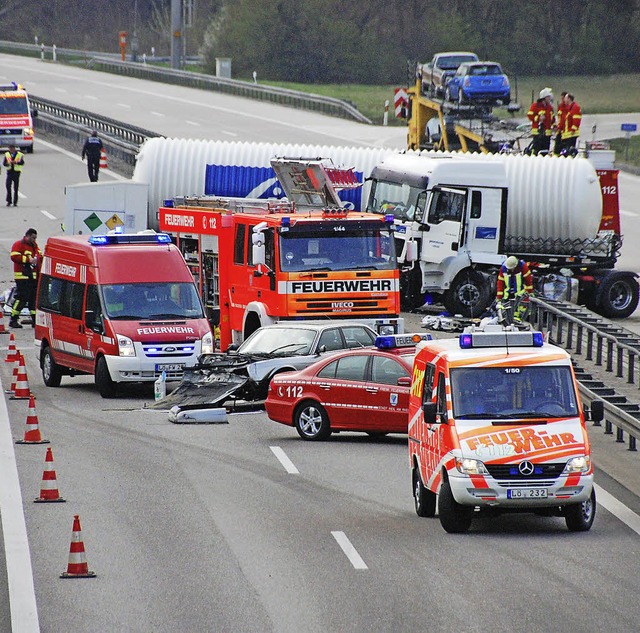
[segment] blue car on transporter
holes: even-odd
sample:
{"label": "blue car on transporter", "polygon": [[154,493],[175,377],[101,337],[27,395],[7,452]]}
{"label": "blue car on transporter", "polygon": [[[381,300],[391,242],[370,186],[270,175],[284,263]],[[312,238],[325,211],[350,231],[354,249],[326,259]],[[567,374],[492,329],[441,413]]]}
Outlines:
{"label": "blue car on transporter", "polygon": [[494,105],[509,105],[511,98],[509,81],[498,62],[469,62],[461,64],[454,75],[448,82],[445,91],[445,100],[450,101],[456,101],[460,104],[469,103],[484,103]]}

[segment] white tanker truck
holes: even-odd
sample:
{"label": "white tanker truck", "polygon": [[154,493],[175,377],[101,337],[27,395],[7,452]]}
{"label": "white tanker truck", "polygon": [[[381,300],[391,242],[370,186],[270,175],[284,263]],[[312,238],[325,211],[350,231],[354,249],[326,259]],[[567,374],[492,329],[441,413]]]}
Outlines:
{"label": "white tanker truck", "polygon": [[636,273],[613,270],[621,245],[618,210],[617,170],[596,171],[589,159],[577,158],[441,153],[430,153],[426,155],[408,154],[388,156],[372,170],[367,210],[395,216],[396,245],[402,270],[401,287],[405,310],[420,306],[427,300],[441,301],[450,312],[470,317],[479,316],[494,300],[497,271],[507,255],[516,255],[532,265],[537,291],[561,287],[573,290],[578,302],[607,317],[624,318],[633,313],[638,305],[638,285]]}

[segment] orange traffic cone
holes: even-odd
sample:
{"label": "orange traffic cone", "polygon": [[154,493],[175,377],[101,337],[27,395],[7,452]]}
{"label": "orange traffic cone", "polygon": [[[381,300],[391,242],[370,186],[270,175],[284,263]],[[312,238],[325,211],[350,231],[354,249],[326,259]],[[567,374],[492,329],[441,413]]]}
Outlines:
{"label": "orange traffic cone", "polygon": [[9,389],[4,389],[5,393],[9,394],[13,394],[15,391],[20,362],[21,355],[18,351],[18,355],[15,360],[13,370],[12,377],[12,381]]}
{"label": "orange traffic cone", "polygon": [[38,498],[34,499],[34,502],[65,502],[66,500],[60,496],[57,484],[56,473],[53,464],[53,458],[52,449],[48,447],[45,460],[45,467],[43,474],[40,495]]}
{"label": "orange traffic cone", "polygon": [[86,560],[86,556],[81,534],[81,529],[79,515],[74,515],[72,538],[70,548],[69,558],[67,571],[60,575],[61,578],[78,578],[82,577],[91,578],[96,577],[96,573],[88,570],[88,565]]}
{"label": "orange traffic cone", "polygon": [[105,169],[108,167],[106,153],[104,149],[101,150],[100,161],[100,167],[101,169]]}
{"label": "orange traffic cone", "polygon": [[31,397],[25,363],[24,362],[24,358],[20,353],[20,362],[16,385],[14,392],[10,397],[10,399],[27,399]]}
{"label": "orange traffic cone", "polygon": [[12,331],[10,337],[7,357],[5,358],[5,362],[12,362],[18,359],[18,353],[15,342],[15,337]]}
{"label": "orange traffic cone", "polygon": [[0,334],[9,334],[9,332],[6,327],[4,323],[4,311],[3,306],[0,306]]}
{"label": "orange traffic cone", "polygon": [[32,394],[29,397],[29,407],[26,422],[26,429],[24,437],[22,440],[16,440],[15,444],[40,444],[49,443],[49,440],[43,439],[38,425],[38,418],[35,411],[35,400]]}

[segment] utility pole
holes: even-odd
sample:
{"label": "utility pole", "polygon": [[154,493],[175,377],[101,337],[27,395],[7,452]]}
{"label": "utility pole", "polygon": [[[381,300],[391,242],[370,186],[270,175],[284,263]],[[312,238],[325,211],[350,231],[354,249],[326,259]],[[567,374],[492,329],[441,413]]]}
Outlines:
{"label": "utility pole", "polygon": [[182,51],[182,0],[171,0],[171,67],[179,70]]}
{"label": "utility pole", "polygon": [[133,62],[137,62],[138,52],[137,23],[137,0],[134,0],[134,20],[132,40],[131,44],[132,60]]}

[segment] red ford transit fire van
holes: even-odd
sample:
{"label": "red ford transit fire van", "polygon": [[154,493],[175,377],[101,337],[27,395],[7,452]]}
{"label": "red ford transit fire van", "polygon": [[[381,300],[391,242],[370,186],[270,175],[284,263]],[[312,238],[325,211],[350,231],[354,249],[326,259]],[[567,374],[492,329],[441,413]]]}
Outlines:
{"label": "red ford transit fire van", "polygon": [[592,463],[585,419],[602,420],[604,410],[602,401],[593,401],[590,411],[582,406],[569,354],[565,350],[545,342],[541,332],[509,330],[497,325],[488,325],[483,328],[470,327],[457,339],[442,339],[419,344],[414,363],[409,405],[409,449],[415,510],[420,517],[433,517],[436,512],[436,498],[441,525],[448,532],[459,533],[469,529],[473,517],[511,512],[532,512],[564,517],[568,528],[573,531],[587,531],[593,523],[596,507]]}
{"label": "red ford transit fire van", "polygon": [[43,379],[47,386],[59,387],[63,375],[94,374],[97,387],[103,397],[114,397],[118,383],[156,380],[164,370],[168,379],[181,379],[184,366],[195,364],[200,353],[213,353],[213,337],[192,276],[181,254],[168,235],[146,231],[136,234],[115,234],[86,236],[52,237],[46,243],[37,294],[35,333]]}

